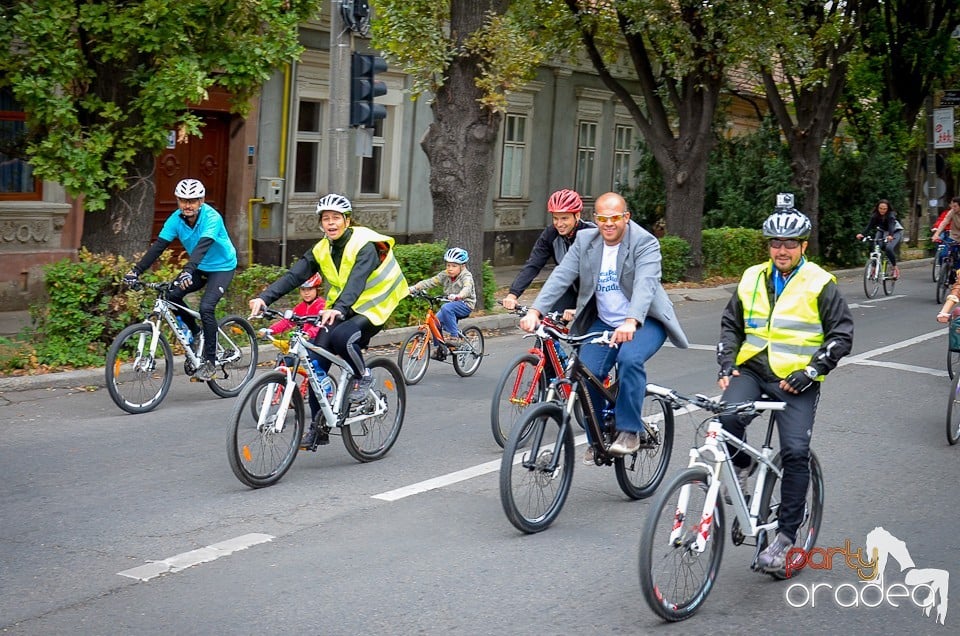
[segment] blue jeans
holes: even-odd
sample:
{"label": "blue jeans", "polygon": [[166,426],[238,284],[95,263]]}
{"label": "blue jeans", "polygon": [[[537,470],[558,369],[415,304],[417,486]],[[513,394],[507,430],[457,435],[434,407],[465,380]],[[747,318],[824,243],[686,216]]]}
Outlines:
{"label": "blue jeans", "polygon": [[[641,328],[636,331],[633,340],[619,344],[617,348],[596,344],[584,344],[580,350],[580,360],[599,380],[605,378],[615,363],[618,367],[619,392],[615,408],[616,430],[622,432],[641,433],[644,429],[641,417],[646,386],[645,364],[664,344],[666,337],[665,327],[658,320],[648,317]],[[595,410],[598,414],[603,407],[600,394],[588,386],[589,393]],[[586,332],[603,331],[614,331],[612,327],[598,319],[589,328]],[[595,440],[587,439],[591,444]]]}
{"label": "blue jeans", "polygon": [[458,300],[445,303],[437,312],[436,316],[441,325],[443,331],[448,333],[453,337],[459,336],[458,321],[470,315],[471,310],[463,301]]}

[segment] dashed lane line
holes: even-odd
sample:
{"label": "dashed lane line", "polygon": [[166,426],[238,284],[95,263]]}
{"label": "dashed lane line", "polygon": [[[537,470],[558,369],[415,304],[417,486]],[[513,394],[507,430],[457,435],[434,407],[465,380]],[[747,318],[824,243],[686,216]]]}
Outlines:
{"label": "dashed lane line", "polygon": [[175,573],[198,564],[209,562],[261,543],[269,542],[275,538],[271,535],[259,533],[251,533],[220,542],[198,549],[186,552],[158,561],[151,561],[144,565],[122,571],[116,574],[142,581],[146,581],[166,573]]}

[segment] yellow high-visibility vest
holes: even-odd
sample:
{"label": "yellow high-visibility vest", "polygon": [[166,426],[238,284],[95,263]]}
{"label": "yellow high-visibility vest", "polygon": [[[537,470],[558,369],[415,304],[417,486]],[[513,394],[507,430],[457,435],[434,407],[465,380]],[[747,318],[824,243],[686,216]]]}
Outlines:
{"label": "yellow high-visibility vest", "polygon": [[824,286],[831,281],[835,281],[835,277],[814,263],[807,261],[790,279],[771,311],[767,280],[772,271],[773,265],[771,261],[747,269],[738,286],[738,295],[744,311],[745,337],[737,356],[736,362],[738,366],[766,348],[771,369],[778,377],[784,378],[794,371],[805,368],[824,341],[823,327],[819,316],[817,299]]}
{"label": "yellow high-visibility vest", "polygon": [[312,253],[320,268],[325,281],[329,282],[330,288],[327,297],[327,307],[331,306],[342,291],[355,264],[357,255],[362,247],[369,243],[375,243],[382,262],[368,277],[363,291],[351,308],[354,312],[365,316],[375,325],[383,325],[402,299],[408,295],[408,288],[406,280],[392,250],[394,239],[364,227],[356,226],[344,249],[339,268],[335,268],[331,254],[330,241],[325,237],[314,246]]}

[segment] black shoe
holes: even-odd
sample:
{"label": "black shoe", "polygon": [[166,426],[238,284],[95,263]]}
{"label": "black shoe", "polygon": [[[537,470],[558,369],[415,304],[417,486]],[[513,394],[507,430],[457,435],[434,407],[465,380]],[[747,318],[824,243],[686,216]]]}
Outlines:
{"label": "black shoe", "polygon": [[318,432],[318,428],[314,426],[310,426],[308,430],[304,432],[303,436],[300,441],[299,448],[303,450],[313,450],[317,443]]}

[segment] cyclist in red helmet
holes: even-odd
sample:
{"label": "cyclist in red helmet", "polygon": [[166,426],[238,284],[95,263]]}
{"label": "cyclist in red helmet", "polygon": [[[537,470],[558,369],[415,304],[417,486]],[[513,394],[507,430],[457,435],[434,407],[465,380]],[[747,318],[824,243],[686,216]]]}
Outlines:
{"label": "cyclist in red helmet", "polygon": [[[552,217],[552,224],[541,233],[536,242],[527,261],[510,286],[508,295],[501,302],[506,309],[514,309],[521,294],[525,291],[551,258],[555,264],[559,264],[572,244],[578,231],[582,229],[596,227],[592,222],[584,221],[580,218],[583,207],[582,199],[578,193],[569,189],[562,189],[553,193],[548,199],[547,208]],[[572,287],[557,300],[551,310],[569,312],[565,317],[569,320],[576,305],[578,284],[574,283]]]}

